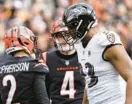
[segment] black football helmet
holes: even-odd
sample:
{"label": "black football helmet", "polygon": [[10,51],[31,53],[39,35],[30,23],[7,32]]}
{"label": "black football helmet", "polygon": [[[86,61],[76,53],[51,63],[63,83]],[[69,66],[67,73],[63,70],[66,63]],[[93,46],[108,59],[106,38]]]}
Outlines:
{"label": "black football helmet", "polygon": [[69,34],[66,34],[64,37],[64,38],[68,44],[73,45],[75,42],[80,41],[83,39],[91,27],[94,27],[97,23],[97,19],[95,13],[93,9],[89,4],[79,3],[80,4],[75,4],[68,7],[64,12],[63,17],[63,21],[68,28],[69,30]]}

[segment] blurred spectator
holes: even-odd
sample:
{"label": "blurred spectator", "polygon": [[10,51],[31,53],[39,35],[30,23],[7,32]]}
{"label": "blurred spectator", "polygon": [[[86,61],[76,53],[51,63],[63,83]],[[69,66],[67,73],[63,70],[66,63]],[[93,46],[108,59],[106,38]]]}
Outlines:
{"label": "blurred spectator", "polygon": [[126,46],[126,50],[131,59],[132,59],[132,39],[129,39],[127,42]]}
{"label": "blurred spectator", "polygon": [[0,54],[2,54],[3,53],[5,48],[4,49],[4,44],[2,40],[3,36],[4,36],[5,30],[4,25],[0,23]]}
{"label": "blurred spectator", "polygon": [[126,47],[126,44],[129,39],[132,38],[132,36],[128,22],[126,20],[122,21],[124,20],[120,21],[120,23],[118,23],[117,27],[117,31],[119,34],[120,35],[125,47]]}

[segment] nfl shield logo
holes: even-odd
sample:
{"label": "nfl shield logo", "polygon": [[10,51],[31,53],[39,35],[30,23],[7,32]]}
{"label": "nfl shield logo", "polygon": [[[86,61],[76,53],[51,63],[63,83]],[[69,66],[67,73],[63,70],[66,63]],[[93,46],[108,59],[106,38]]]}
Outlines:
{"label": "nfl shield logo", "polygon": [[65,65],[69,66],[67,65],[69,65],[69,60],[65,60]]}

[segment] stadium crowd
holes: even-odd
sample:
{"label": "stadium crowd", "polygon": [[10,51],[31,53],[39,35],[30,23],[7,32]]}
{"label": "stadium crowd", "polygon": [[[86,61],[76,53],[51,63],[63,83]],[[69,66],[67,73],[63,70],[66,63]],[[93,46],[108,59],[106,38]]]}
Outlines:
{"label": "stadium crowd", "polygon": [[[16,25],[22,25],[26,26],[32,30],[35,34],[36,35],[40,35],[39,43],[42,43],[38,45],[45,51],[50,48],[54,46],[53,44],[54,44],[51,38],[49,38],[50,36],[50,30],[53,20],[54,20],[62,16],[64,9],[68,6],[74,3],[79,2],[87,2],[91,4],[95,10],[97,16],[99,21],[98,25],[102,25],[101,26],[115,31],[120,35],[125,47],[127,42],[131,37],[132,29],[132,13],[131,15],[132,7],[132,1],[130,0],[0,0],[0,37],[1,39],[6,30]],[[1,50],[4,48],[2,42],[1,44]]]}
{"label": "stadium crowd", "polygon": [[[38,36],[38,45],[40,49],[44,52],[54,47],[54,42],[51,37],[51,29],[53,21],[61,17],[62,17],[64,10],[70,5],[80,2],[85,2],[91,4],[94,9],[98,19],[98,26],[100,30],[108,29],[117,32],[120,36],[123,43],[124,47],[129,49],[132,46],[132,12],[132,1],[130,0],[0,0],[0,52],[1,54],[4,50],[4,45],[2,41],[2,39],[7,30],[14,26],[25,26],[32,30],[35,35]],[[131,51],[132,53],[132,49],[130,49],[130,54],[132,59]],[[131,44],[127,45],[129,41]]]}

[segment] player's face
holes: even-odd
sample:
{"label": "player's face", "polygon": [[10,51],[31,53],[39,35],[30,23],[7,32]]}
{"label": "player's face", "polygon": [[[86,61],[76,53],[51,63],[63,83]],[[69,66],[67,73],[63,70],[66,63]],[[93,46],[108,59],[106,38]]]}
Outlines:
{"label": "player's face", "polygon": [[79,23],[75,21],[71,23],[70,22],[67,26],[68,28],[68,32],[69,33],[65,34],[64,38],[68,44],[72,45],[77,42],[78,42],[83,39],[86,34],[86,30],[85,25],[84,27],[81,21],[79,22],[81,23]]}
{"label": "player's face", "polygon": [[60,51],[69,51],[74,49],[72,45],[71,47],[69,44],[68,45],[62,34],[68,33],[66,32],[62,32],[64,33],[61,32],[59,33],[57,33],[54,38],[55,40],[55,42],[57,46]]}
{"label": "player's face", "polygon": [[66,46],[67,44],[65,40],[61,34],[57,34],[56,37],[56,38],[58,42],[56,42],[62,44],[62,46]]}
{"label": "player's face", "polygon": [[76,41],[76,27],[68,27],[68,32],[65,34],[63,38],[64,38],[66,42],[70,45],[73,45]]}

